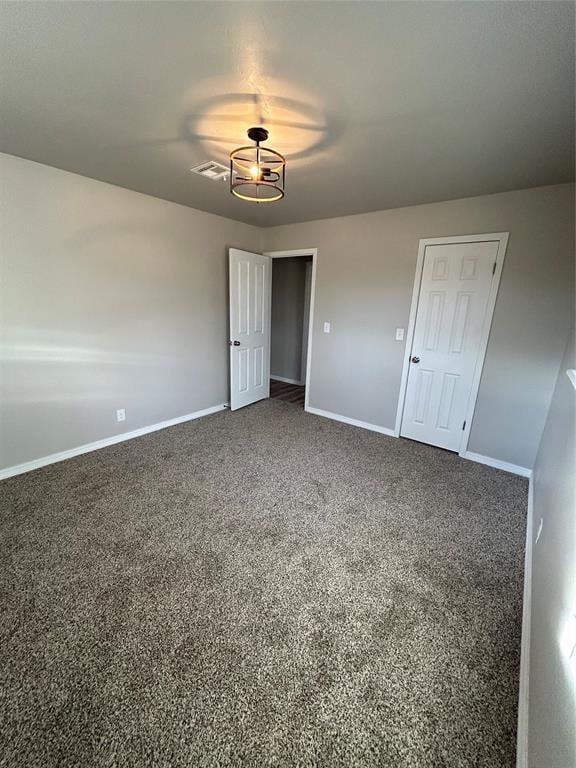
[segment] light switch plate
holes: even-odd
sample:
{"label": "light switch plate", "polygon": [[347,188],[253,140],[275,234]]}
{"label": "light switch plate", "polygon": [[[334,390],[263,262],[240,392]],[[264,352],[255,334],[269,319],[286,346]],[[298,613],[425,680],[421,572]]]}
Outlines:
{"label": "light switch plate", "polygon": [[404,328],[397,328],[396,330],[396,334],[395,338],[398,342],[404,340]]}
{"label": "light switch plate", "polygon": [[323,331],[325,333],[330,333],[331,331],[331,326],[330,322],[324,322]]}

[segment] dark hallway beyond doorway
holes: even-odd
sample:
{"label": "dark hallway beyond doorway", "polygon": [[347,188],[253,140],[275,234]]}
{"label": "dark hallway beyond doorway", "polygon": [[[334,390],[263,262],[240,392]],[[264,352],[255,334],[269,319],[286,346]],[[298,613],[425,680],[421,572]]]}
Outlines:
{"label": "dark hallway beyond doorway", "polygon": [[297,405],[302,408],[304,408],[305,396],[305,387],[271,379],[270,384],[270,397],[274,399],[278,399]]}

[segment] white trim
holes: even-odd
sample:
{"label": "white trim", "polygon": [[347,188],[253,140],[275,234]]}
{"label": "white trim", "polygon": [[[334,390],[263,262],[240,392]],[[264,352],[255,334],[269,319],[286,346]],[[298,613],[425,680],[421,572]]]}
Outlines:
{"label": "white trim", "polygon": [[390,436],[395,438],[395,433],[393,429],[388,428],[355,419],[338,414],[313,407],[305,406],[305,411],[323,417],[350,425],[368,430]]}
{"label": "white trim", "polygon": [[472,452],[466,451],[460,454],[460,457],[469,460],[495,468],[528,478],[532,477],[532,470],[528,468],[479,454]]}
{"label": "white trim", "polygon": [[312,344],[314,321],[317,264],[318,248],[309,248],[307,249],[285,250],[280,251],[264,252],[264,255],[269,256],[273,259],[278,258],[284,258],[304,256],[312,256],[312,269],[311,290],[309,314],[308,347],[307,352],[307,359],[305,389],[305,410],[308,410],[310,391],[311,370],[312,358]]}
{"label": "white trim", "polygon": [[[376,432],[393,437],[397,437],[395,430],[366,422],[345,416],[313,407],[306,406],[305,411],[310,413],[316,415],[361,428]],[[532,477],[532,471],[525,467],[506,462],[479,454],[470,452],[467,452],[460,457],[472,461],[528,478]]]}
{"label": "white trim", "polygon": [[312,263],[307,261],[305,265],[304,308],[303,318],[302,345],[301,364],[300,379],[305,383],[307,367],[308,355],[307,357],[310,316],[311,289],[312,285]]}
{"label": "white trim", "polygon": [[280,376],[270,374],[270,379],[281,382],[300,386],[304,386],[304,382],[298,380]]}
{"label": "white trim", "polygon": [[576,390],[576,369],[568,369],[567,368],[566,373],[571,383]]}
{"label": "white trim", "polygon": [[269,251],[263,252],[263,255],[269,256],[274,259],[275,258],[288,258],[292,257],[313,256],[317,255],[317,249],[315,248],[286,250],[274,251]]}
{"label": "white trim", "polygon": [[486,352],[493,315],[509,237],[508,232],[420,239],[410,311],[405,356],[402,372],[395,425],[395,436],[400,437],[402,418],[408,380],[409,361],[411,356],[426,247],[433,245],[479,242],[498,242],[496,258],[496,268],[492,279],[475,369],[472,382],[468,406],[465,417],[466,426],[462,433],[459,455],[464,458],[467,450]]}
{"label": "white trim", "polygon": [[318,251],[314,248],[313,253],[312,270],[310,303],[309,316],[309,330],[307,356],[306,383],[305,384],[305,409],[309,407],[310,397],[310,386],[312,363],[312,344],[314,324],[315,300],[317,272],[317,259]]}
{"label": "white trim", "polygon": [[534,515],[533,482],[532,477],[529,486],[525,552],[522,631],[521,638],[521,650],[517,736],[517,768],[528,768],[529,691],[531,614],[532,574],[532,566]]}
{"label": "white trim", "polygon": [[90,452],[151,433],[159,430],[206,416],[228,408],[229,403],[218,405],[131,431],[115,435],[70,449],[17,465],[0,470],[0,480],[24,473],[86,453]]}

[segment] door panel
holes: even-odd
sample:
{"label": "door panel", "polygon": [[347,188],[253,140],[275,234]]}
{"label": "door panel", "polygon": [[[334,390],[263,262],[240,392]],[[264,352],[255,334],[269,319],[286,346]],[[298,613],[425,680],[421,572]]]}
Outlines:
{"label": "door panel", "polygon": [[413,421],[417,424],[424,424],[426,414],[429,409],[431,393],[434,375],[433,371],[420,368],[414,374],[416,390],[414,400]]}
{"label": "door panel", "polygon": [[230,302],[230,377],[231,409],[234,410],[269,396],[270,296],[271,278],[270,257],[234,249],[229,250]]}
{"label": "door panel", "polygon": [[254,326],[253,331],[256,333],[264,333],[265,323],[265,317],[264,313],[265,309],[264,297],[265,289],[265,264],[256,263],[254,266],[254,289],[255,293],[254,300]]}
{"label": "door panel", "polygon": [[401,429],[400,435],[458,452],[479,352],[499,242],[478,242],[426,246]]}
{"label": "door panel", "polygon": [[263,376],[264,364],[264,347],[256,347],[254,350],[254,378],[253,385],[257,388],[262,386],[264,382]]}

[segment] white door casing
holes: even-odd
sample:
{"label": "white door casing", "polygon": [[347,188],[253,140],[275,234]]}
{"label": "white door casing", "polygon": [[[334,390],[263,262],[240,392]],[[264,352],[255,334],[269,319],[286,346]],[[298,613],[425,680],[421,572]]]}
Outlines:
{"label": "white door casing", "polygon": [[269,397],[270,322],[271,276],[271,261],[268,256],[230,248],[229,253],[230,352],[230,394],[231,410],[235,410],[255,402]]}
{"label": "white door casing", "polygon": [[300,379],[302,384],[305,385],[307,378],[308,337],[309,335],[310,308],[311,294],[312,272],[312,262],[307,262],[305,266],[305,280],[304,303],[303,331],[302,338],[301,372]]}
{"label": "white door casing", "polygon": [[484,340],[491,317],[492,297],[500,240],[484,240],[473,242],[451,242],[426,245],[415,320],[400,435],[454,451],[460,451],[468,413],[479,369],[482,365],[485,347]]}
{"label": "white door casing", "polygon": [[318,254],[318,249],[314,248],[276,251],[268,251],[264,254],[273,258],[291,258],[301,256],[312,256],[312,262],[308,331],[307,352],[306,365],[305,388],[305,403],[304,410],[309,411],[310,384],[312,365],[313,341],[314,317],[317,266]]}

